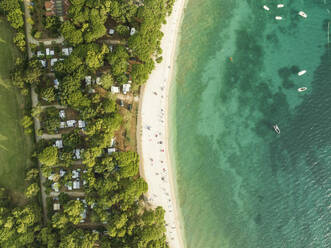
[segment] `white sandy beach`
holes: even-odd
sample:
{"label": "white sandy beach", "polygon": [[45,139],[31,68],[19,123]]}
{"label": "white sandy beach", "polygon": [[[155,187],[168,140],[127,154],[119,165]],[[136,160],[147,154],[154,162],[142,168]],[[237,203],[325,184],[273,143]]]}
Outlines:
{"label": "white sandy beach", "polygon": [[170,164],[168,144],[168,127],[167,123],[169,86],[171,80],[175,58],[176,43],[185,4],[185,0],[176,0],[171,17],[167,17],[167,24],[163,25],[162,29],[164,36],[161,43],[163,60],[160,64],[157,64],[149,79],[141,93],[142,101],[141,99],[140,114],[138,124],[138,136],[140,137],[138,148],[141,158],[141,173],[147,182],[149,187],[147,196],[150,204],[154,206],[162,206],[166,211],[165,216],[167,232],[167,239],[171,248],[180,248],[184,247],[181,231],[178,212],[176,206],[176,201],[172,176],[172,169]]}

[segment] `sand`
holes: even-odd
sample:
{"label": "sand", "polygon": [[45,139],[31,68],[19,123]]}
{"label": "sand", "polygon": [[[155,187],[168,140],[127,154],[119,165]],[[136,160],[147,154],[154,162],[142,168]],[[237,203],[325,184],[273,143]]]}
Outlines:
{"label": "sand", "polygon": [[141,91],[141,98],[138,122],[138,151],[141,157],[141,165],[140,163],[141,174],[148,183],[149,189],[146,197],[149,203],[153,206],[161,206],[165,209],[166,233],[168,242],[171,248],[177,248],[184,247],[179,220],[180,218],[177,208],[174,187],[174,182],[172,170],[169,157],[168,140],[168,124],[167,120],[169,100],[169,88],[173,71],[173,66],[175,62],[175,55],[176,43],[179,32],[180,25],[185,4],[185,0],[176,0],[171,16],[167,18],[167,24],[163,25],[162,30],[164,36],[161,43],[163,60],[159,65],[158,63]]}

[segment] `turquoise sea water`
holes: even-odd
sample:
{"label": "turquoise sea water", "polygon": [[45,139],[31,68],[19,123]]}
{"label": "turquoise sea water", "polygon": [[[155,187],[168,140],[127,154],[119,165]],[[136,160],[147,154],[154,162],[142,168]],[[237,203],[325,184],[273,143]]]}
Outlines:
{"label": "turquoise sea water", "polygon": [[[283,0],[284,8],[277,10],[277,1],[265,0],[189,0],[181,29],[181,38],[178,48],[175,78],[171,88],[172,105],[170,119],[172,152],[177,180],[177,192],[185,229],[184,234],[187,248],[303,248],[307,247],[322,248],[331,246],[331,73],[331,47],[328,43],[328,24],[331,20],[331,0]],[[272,127],[277,122],[282,134],[277,135]],[[305,20],[297,14],[301,9],[309,15]],[[297,88],[305,86],[309,88],[306,92],[298,93]],[[297,76],[297,72],[304,69],[308,71],[304,76]],[[269,12],[261,8],[265,4],[269,6]],[[281,21],[274,20],[277,15],[284,17]]]}

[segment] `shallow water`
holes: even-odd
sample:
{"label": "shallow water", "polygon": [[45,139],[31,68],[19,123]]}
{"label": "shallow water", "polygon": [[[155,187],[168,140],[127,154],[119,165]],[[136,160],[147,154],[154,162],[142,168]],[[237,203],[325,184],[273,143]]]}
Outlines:
{"label": "shallow water", "polygon": [[[330,222],[331,160],[331,47],[328,43],[328,24],[331,20],[331,1],[317,0],[305,1],[301,0],[283,1],[285,8],[277,9],[277,3],[265,0],[207,0],[203,1],[189,0],[182,25],[176,66],[177,70],[172,89],[171,132],[172,153],[177,179],[177,193],[184,222],[186,243],[188,248],[297,247],[328,247],[331,243]],[[272,127],[277,122],[282,134],[276,135]],[[305,20],[297,14],[300,9],[309,15]],[[296,73],[304,69],[308,71],[301,78]],[[296,88],[307,86],[307,91],[299,93]],[[277,22],[274,18],[281,15],[284,19]],[[261,8],[265,4],[269,6],[269,12]]]}

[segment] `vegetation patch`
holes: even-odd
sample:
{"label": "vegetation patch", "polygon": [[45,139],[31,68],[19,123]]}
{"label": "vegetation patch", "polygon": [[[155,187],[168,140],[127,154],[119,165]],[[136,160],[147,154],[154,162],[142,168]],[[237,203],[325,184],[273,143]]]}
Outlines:
{"label": "vegetation patch", "polygon": [[15,63],[15,61],[18,56],[18,52],[12,42],[13,35],[9,25],[4,19],[0,18],[0,118],[1,122],[0,129],[0,184],[11,190],[17,196],[17,192],[24,192],[24,183],[25,171],[31,164],[31,154],[32,142],[30,137],[24,135],[24,131],[21,125],[21,121],[23,117],[24,107],[26,104],[25,100],[19,93],[18,89],[14,87],[9,75]]}

